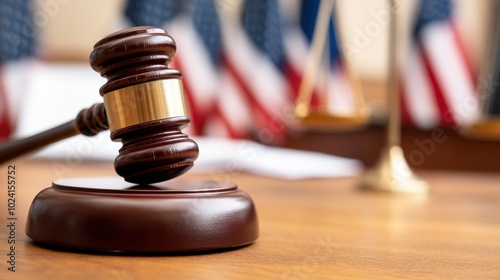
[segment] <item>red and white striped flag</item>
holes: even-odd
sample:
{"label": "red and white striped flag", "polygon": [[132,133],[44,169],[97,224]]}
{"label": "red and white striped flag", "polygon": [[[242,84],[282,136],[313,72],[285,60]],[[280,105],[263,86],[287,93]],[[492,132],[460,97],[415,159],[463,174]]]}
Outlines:
{"label": "red and white striped flag", "polygon": [[[287,112],[291,111],[301,81],[310,42],[314,28],[319,1],[303,1],[303,12],[292,22],[289,34],[298,34],[299,41],[287,40],[285,49],[282,9],[277,0],[246,0],[242,2],[240,13],[234,17],[227,17],[222,10],[222,20],[216,12],[216,1],[212,0],[128,0],[126,14],[132,25],[153,25],[164,27],[177,41],[177,53],[172,61],[172,66],[181,70],[192,123],[190,132],[197,135],[214,135],[235,138],[252,138],[267,143],[280,141],[288,133]],[[333,26],[333,22],[330,18],[329,37],[328,86],[330,92],[328,100],[339,109],[351,109],[353,104],[349,84],[342,64]]]}
{"label": "red and white striped flag", "polygon": [[289,87],[283,72],[285,61],[282,31],[282,18],[277,0],[246,0],[243,5],[240,17],[234,22],[226,22],[222,23],[223,35],[223,49],[220,91],[217,102],[216,115],[210,124],[227,136],[241,138],[255,138],[263,142],[277,142],[286,134],[285,119],[285,113],[289,106]]}
{"label": "red and white striped flag", "polygon": [[154,25],[163,27],[175,38],[177,45],[177,53],[172,61],[172,66],[179,69],[183,74],[183,81],[191,119],[190,132],[194,134],[214,135],[235,138],[255,138],[267,142],[275,141],[284,135],[286,131],[283,122],[284,113],[289,103],[288,93],[288,85],[282,71],[284,57],[281,30],[281,18],[277,0],[260,0],[244,1],[241,13],[235,22],[222,22],[216,10],[216,0],[191,0],[187,1],[175,0],[164,1],[160,0],[128,0],[126,14],[133,25]]}
{"label": "red and white striped flag", "polygon": [[412,42],[407,59],[404,63],[402,69],[402,111],[404,123],[427,129],[439,126],[453,126],[471,124],[478,116],[479,110],[475,93],[475,80],[470,63],[467,57],[464,46],[456,26],[453,21],[452,4],[450,0],[421,0],[412,36]]}

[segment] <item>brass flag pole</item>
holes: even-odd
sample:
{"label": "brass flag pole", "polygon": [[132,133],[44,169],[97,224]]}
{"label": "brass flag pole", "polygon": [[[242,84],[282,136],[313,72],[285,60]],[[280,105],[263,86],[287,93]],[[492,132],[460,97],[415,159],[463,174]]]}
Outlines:
{"label": "brass flag pole", "polygon": [[387,0],[390,7],[389,27],[388,68],[388,80],[387,95],[388,109],[387,132],[387,145],[382,151],[377,165],[363,176],[362,176],[358,186],[362,189],[399,193],[427,193],[429,189],[429,184],[416,176],[414,174],[407,163],[401,145],[401,112],[398,80],[397,41],[397,35],[396,12],[396,0]]}
{"label": "brass flag pole", "polygon": [[361,88],[358,84],[354,74],[350,67],[349,63],[345,61],[345,70],[349,77],[349,82],[352,87],[352,96],[355,109],[353,113],[349,114],[335,114],[326,109],[325,103],[321,108],[311,108],[311,101],[318,76],[321,78],[320,82],[322,87],[320,88],[326,96],[328,91],[328,74],[329,63],[330,59],[328,55],[328,42],[329,30],[331,18],[334,13],[335,4],[335,0],[321,0],[316,20],[310,49],[293,111],[293,117],[297,128],[299,127],[316,130],[346,130],[364,127],[369,121],[369,113],[364,103],[364,99],[361,93]]}

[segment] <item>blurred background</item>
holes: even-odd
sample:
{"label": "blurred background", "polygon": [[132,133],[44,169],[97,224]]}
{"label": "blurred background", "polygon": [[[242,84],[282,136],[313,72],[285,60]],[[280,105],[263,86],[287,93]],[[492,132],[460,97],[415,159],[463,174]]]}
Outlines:
{"label": "blurred background", "polygon": [[[39,32],[40,47],[39,54],[41,58],[54,61],[81,61],[86,62],[94,44],[100,39],[122,27],[124,13],[127,4],[127,0],[110,0],[105,2],[96,0],[81,1],[67,0],[61,1],[33,0],[35,8],[39,11],[44,11],[43,6],[53,2],[58,3],[52,15],[45,25],[41,26]],[[364,80],[381,81],[385,79],[387,63],[387,28],[381,26],[375,37],[368,35],[366,31],[371,21],[377,21],[376,14],[386,17],[383,12],[389,9],[386,0],[337,0],[337,10],[342,36],[342,41],[346,46],[355,45],[355,40],[362,34],[370,38],[362,50],[349,57],[352,61],[353,66]],[[456,23],[467,39],[466,43],[475,64],[479,64],[484,53],[489,18],[488,9],[491,0],[468,1],[464,0],[454,0]],[[400,33],[399,40],[404,42],[411,29],[411,25],[419,0],[400,1],[401,9],[399,15]],[[216,7],[220,17],[231,17],[241,11],[244,0],[217,0]],[[292,13],[298,13],[300,6],[300,0],[280,0],[279,4],[285,14]]]}
{"label": "blurred background", "polygon": [[[388,25],[390,12],[397,15],[397,39],[401,78],[403,122],[402,144],[411,165],[418,168],[499,172],[500,143],[496,139],[475,137],[463,133],[463,129],[482,119],[484,111],[477,90],[486,83],[489,88],[493,84],[483,70],[492,57],[495,0],[455,1],[425,0],[397,1],[397,10],[391,10],[386,0],[336,0],[326,48],[322,52],[323,67],[318,73],[310,110],[321,110],[344,117],[363,107],[369,112],[366,123],[361,126],[319,129],[292,117],[310,53],[319,1],[281,0],[198,0],[182,1],[86,0],[0,0],[1,28],[1,133],[2,138],[26,136],[70,119],[82,108],[101,101],[97,90],[105,81],[88,67],[88,57],[95,43],[112,32],[135,25],[156,25],[166,29],[176,39],[178,51],[171,65],[183,71],[192,122],[189,134],[251,139],[269,145],[316,151],[358,159],[367,167],[374,164],[385,142],[385,126],[387,115]],[[441,89],[435,102],[427,103],[417,100],[423,90],[418,79],[424,79],[435,89]],[[413,60],[427,68],[434,66],[436,79],[420,77]],[[422,26],[430,22],[447,23],[439,25],[435,32],[420,32]],[[320,92],[326,88],[336,93],[333,97],[322,99]],[[465,116],[453,108],[458,106],[470,106]],[[459,62],[452,60],[454,51],[460,54]],[[462,74],[457,68],[462,62],[465,66]],[[443,26],[448,26],[453,30],[446,34]],[[445,41],[450,36],[452,43]]]}

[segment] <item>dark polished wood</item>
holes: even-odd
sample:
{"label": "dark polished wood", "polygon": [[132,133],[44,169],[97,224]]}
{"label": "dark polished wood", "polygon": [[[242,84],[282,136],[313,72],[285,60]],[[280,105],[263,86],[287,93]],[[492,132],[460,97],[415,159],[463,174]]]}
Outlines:
{"label": "dark polished wood", "polygon": [[[198,145],[180,130],[191,122],[187,117],[175,117],[152,121],[112,131],[111,137],[112,141],[120,141],[124,144],[115,161],[115,167],[118,174],[130,182],[147,184],[164,181],[181,175],[191,168],[198,155]],[[181,73],[176,69],[169,68],[168,65],[176,50],[175,40],[164,30],[156,27],[132,27],[109,35],[96,43],[90,57],[90,63],[93,69],[107,79],[107,83],[101,87],[100,92],[103,96],[108,93],[122,88],[157,80],[176,78],[181,78]]]}
{"label": "dark polished wood", "polygon": [[150,185],[137,185],[129,183],[118,177],[87,177],[62,179],[54,181],[51,187],[44,190],[37,195],[30,208],[26,228],[26,235],[38,242],[51,246],[89,251],[140,253],[207,251],[240,247],[254,242],[258,236],[257,216],[253,202],[249,196],[237,188],[236,184],[210,181],[186,180],[176,180]]}
{"label": "dark polished wood", "polygon": [[173,117],[171,118],[154,121],[131,126],[112,132],[111,137],[114,141],[121,141],[123,146],[119,151],[114,163],[116,172],[127,181],[137,183],[152,183],[165,181],[174,178],[183,174],[191,168],[199,152],[197,144],[180,130],[189,123],[189,119],[182,117]]}
{"label": "dark polished wood", "polygon": [[90,57],[90,63],[93,69],[104,77],[108,79],[107,83],[101,87],[100,91],[101,95],[122,88],[145,82],[164,79],[181,77],[180,70],[167,67],[176,51],[176,45],[174,40],[165,30],[155,27],[145,27],[134,27],[118,31],[109,35],[96,43]]}
{"label": "dark polished wood", "polygon": [[[143,279],[322,279],[500,279],[500,175],[462,172],[422,172],[418,174],[432,185],[428,196],[391,195],[358,191],[355,186],[358,181],[356,177],[348,178],[283,180],[227,171],[204,174],[185,174],[181,178],[191,180],[219,180],[236,182],[239,188],[251,195],[258,212],[260,236],[254,244],[235,250],[199,255],[173,255],[133,256],[106,254],[95,255],[69,251],[52,250],[37,245],[24,234],[30,204],[44,186],[49,186],[59,173],[54,168],[55,163],[63,164],[65,159],[54,159],[46,161],[16,160],[17,177],[16,238],[16,273],[7,272],[6,255],[9,251],[7,226],[0,226],[0,251],[2,262],[0,269],[0,279],[104,279],[138,280]],[[83,161],[77,166],[65,170],[64,177],[113,176],[115,171],[109,163]],[[0,209],[0,221],[6,221],[9,212]],[[0,191],[0,201],[7,202],[7,191]],[[7,174],[7,165],[1,165],[0,174]]]}

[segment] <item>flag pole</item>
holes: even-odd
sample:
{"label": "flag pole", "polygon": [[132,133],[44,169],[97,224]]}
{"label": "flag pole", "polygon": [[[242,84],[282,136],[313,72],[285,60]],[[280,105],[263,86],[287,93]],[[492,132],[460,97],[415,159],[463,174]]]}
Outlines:
{"label": "flag pole", "polygon": [[315,25],[315,29],[313,35],[311,45],[311,50],[308,57],[303,79],[300,85],[299,91],[294,111],[295,117],[304,118],[310,113],[310,104],[314,89],[314,83],[320,69],[321,59],[323,53],[324,53],[326,45],[328,33],[329,19],[333,12],[334,0],[322,0],[318,9],[318,14]]}
{"label": "flag pole", "polygon": [[401,138],[400,136],[401,132],[401,118],[400,97],[398,93],[398,85],[399,87],[397,76],[398,71],[397,68],[397,43],[396,38],[397,34],[396,23],[396,13],[394,12],[395,6],[395,0],[389,0],[390,10],[390,18],[388,40],[388,70],[387,77],[388,81],[387,90],[388,117],[387,130],[387,136],[388,146],[400,146]]}
{"label": "flag pole", "polygon": [[321,0],[318,10],[309,53],[307,58],[302,80],[301,80],[298,93],[291,117],[294,119],[297,128],[305,128],[313,130],[344,130],[357,129],[365,126],[369,122],[368,112],[365,107],[363,98],[361,96],[359,87],[354,81],[353,75],[346,62],[346,70],[349,76],[351,85],[356,85],[353,89],[352,97],[356,108],[355,112],[351,114],[335,114],[329,110],[327,104],[328,98],[324,98],[321,108],[312,108],[311,101],[318,76],[320,77],[320,90],[327,95],[328,89],[328,85],[325,86],[325,74],[328,75],[331,73],[325,73],[324,62],[329,62],[330,59],[326,60],[328,52],[329,42],[328,38],[329,32],[330,21],[334,12],[335,4],[335,0]]}
{"label": "flag pole", "polygon": [[376,166],[361,177],[359,184],[359,188],[367,190],[383,191],[387,192],[424,194],[428,192],[429,186],[426,182],[414,175],[406,161],[401,145],[401,110],[398,79],[398,51],[397,47],[396,0],[388,0],[390,10],[388,42],[388,61],[387,94],[388,111],[387,130],[387,145],[382,151],[378,162]]}

